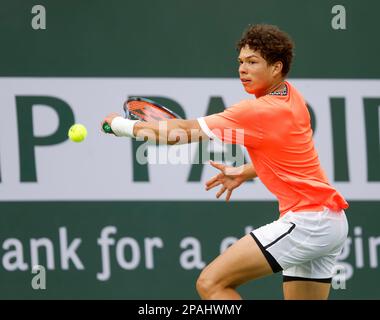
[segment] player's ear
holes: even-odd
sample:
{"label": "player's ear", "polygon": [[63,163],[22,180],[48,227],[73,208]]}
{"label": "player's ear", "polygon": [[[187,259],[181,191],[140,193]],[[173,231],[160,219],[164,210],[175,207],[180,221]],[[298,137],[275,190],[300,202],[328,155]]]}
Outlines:
{"label": "player's ear", "polygon": [[273,76],[278,76],[276,75],[281,74],[283,67],[283,63],[280,61],[275,62],[272,66],[272,70]]}

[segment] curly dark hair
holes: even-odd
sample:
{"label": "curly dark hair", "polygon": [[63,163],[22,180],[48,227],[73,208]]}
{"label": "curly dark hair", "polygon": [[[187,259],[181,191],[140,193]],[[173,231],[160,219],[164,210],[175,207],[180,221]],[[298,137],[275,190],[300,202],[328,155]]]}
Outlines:
{"label": "curly dark hair", "polygon": [[282,73],[284,77],[288,74],[294,54],[293,53],[294,44],[289,35],[278,28],[278,26],[263,24],[249,26],[244,32],[242,37],[237,44],[237,48],[239,52],[244,47],[248,45],[252,50],[259,51],[262,57],[266,60],[269,65],[271,65],[280,60],[283,64]]}

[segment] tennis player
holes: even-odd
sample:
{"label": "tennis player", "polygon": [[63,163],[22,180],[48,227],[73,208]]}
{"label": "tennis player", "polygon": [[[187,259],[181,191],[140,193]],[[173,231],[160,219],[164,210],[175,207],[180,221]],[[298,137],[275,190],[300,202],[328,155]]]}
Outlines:
{"label": "tennis player", "polygon": [[110,124],[115,135],[131,137],[142,135],[151,140],[172,144],[185,139],[169,140],[169,136],[185,135],[188,143],[200,139],[219,139],[227,143],[236,143],[237,134],[223,134],[228,130],[243,130],[244,144],[253,163],[234,168],[211,162],[221,172],[206,183],[207,190],[221,185],[217,198],[227,191],[226,200],[230,199],[233,190],[247,180],[257,177],[278,198],[280,215],[278,220],[256,229],[236,242],[203,269],[195,286],[202,299],[242,299],[236,289],[240,284],[282,271],[283,275],[283,291],[285,299],[328,299],[336,258],[339,254],[347,237],[348,227],[344,209],[348,208],[348,204],[341,194],[330,184],[321,166],[313,141],[309,113],[303,98],[296,88],[285,80],[290,68],[293,56],[293,42],[286,33],[271,25],[254,25],[247,29],[238,43],[240,80],[248,93],[255,95],[256,99],[243,100],[229,107],[223,112],[193,120],[167,120],[165,132],[160,132],[158,122],[140,122],[126,119],[113,112],[102,121]]}

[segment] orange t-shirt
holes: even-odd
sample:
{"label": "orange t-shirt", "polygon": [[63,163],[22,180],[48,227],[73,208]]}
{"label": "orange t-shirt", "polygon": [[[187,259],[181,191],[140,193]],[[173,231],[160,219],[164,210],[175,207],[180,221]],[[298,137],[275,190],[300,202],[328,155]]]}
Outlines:
{"label": "orange t-shirt", "polygon": [[348,208],[348,204],[341,194],[329,184],[328,180],[321,166],[312,138],[312,132],[309,113],[304,100],[300,93],[286,81],[287,93],[283,95],[266,95],[254,100],[244,100],[228,108],[223,112],[198,119],[203,131],[212,138],[216,136],[224,142],[236,144],[239,136],[243,134],[245,146],[256,169],[257,175],[263,183],[278,199],[280,216],[290,210],[294,212],[301,211],[319,211],[326,207],[334,211],[338,211]]}

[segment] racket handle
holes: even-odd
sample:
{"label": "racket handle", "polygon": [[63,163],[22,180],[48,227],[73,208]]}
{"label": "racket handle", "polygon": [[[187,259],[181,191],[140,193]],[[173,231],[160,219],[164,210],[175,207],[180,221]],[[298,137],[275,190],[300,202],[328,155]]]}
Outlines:
{"label": "racket handle", "polygon": [[108,123],[104,123],[103,126],[104,133],[105,132],[109,134],[112,134],[113,132],[111,127]]}

